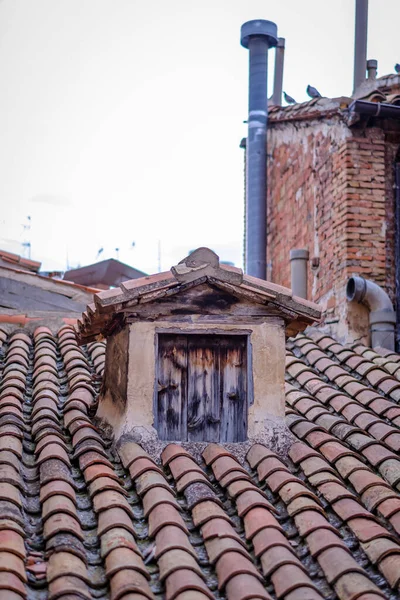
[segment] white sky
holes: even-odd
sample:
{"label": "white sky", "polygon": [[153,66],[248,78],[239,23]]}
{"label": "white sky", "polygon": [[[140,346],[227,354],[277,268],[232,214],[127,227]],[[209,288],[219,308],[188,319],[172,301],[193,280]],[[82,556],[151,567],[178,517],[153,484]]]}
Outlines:
{"label": "white sky", "polygon": [[[310,82],[325,96],[350,95],[352,87],[354,12],[353,0],[121,0],[0,0],[0,200],[0,248],[24,254],[22,243],[28,239],[23,225],[31,215],[32,258],[43,261],[43,269],[65,269],[67,257],[71,266],[95,262],[99,248],[105,248],[101,258],[116,257],[115,247],[120,247],[119,259],[147,272],[158,271],[158,248],[160,243],[162,269],[169,268],[194,248],[205,244],[219,253],[221,258],[241,264],[243,220],[243,152],[239,147],[240,139],[246,135],[248,52],[240,46],[240,25],[248,19],[263,18],[277,22],[279,36],[286,38],[284,90],[301,102],[307,99],[305,88]],[[378,75],[393,72],[393,65],[400,60],[400,2],[396,0],[370,0],[368,58],[378,58]],[[272,92],[274,51],[270,52],[269,96]]]}

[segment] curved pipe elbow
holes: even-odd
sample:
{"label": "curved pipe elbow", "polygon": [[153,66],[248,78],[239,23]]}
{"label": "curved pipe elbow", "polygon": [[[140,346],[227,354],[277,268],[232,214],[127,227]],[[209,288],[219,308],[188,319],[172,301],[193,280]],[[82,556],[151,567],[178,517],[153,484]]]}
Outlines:
{"label": "curved pipe elbow", "polygon": [[349,279],[346,289],[346,295],[348,301],[361,303],[369,309],[369,318],[372,348],[381,347],[391,350],[395,350],[395,337],[396,315],[394,311],[392,303],[387,293],[378,284],[359,276],[354,276]]}
{"label": "curved pipe elbow", "polygon": [[349,279],[346,289],[346,296],[348,301],[355,301],[364,304],[371,312],[384,311],[393,312],[393,305],[387,293],[377,284],[360,276],[354,276]]}

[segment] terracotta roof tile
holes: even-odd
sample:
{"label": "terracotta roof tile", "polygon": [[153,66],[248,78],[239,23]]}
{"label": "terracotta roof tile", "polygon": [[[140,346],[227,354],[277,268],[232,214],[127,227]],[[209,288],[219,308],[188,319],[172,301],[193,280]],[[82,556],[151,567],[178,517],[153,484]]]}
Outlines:
{"label": "terracotta roof tile", "polygon": [[282,545],[274,546],[263,552],[260,558],[264,576],[269,577],[280,567],[284,565],[293,565],[300,568],[306,572],[305,568],[294,553],[288,544],[284,546]]}
{"label": "terracotta roof tile", "polygon": [[227,537],[236,540],[246,548],[245,544],[231,524],[228,520],[218,518],[214,518],[206,522],[201,528],[201,533],[204,540],[206,543],[208,539],[209,540],[216,538],[223,538]]}
{"label": "terracotta roof tile", "polygon": [[275,588],[275,592],[278,599],[282,598],[297,588],[304,586],[310,588],[318,594],[318,590],[311,580],[300,567],[293,565],[283,565],[276,570],[272,575],[271,578]]}
{"label": "terracotta roof tile", "polygon": [[8,599],[7,600],[12,598],[12,594],[15,594],[15,598],[27,598],[27,592],[24,584],[19,577],[12,573],[5,571],[0,571],[0,592],[2,595],[5,591],[8,595],[3,597]]}
{"label": "terracotta roof tile", "polygon": [[241,574],[245,574],[252,575],[257,578],[263,583],[263,578],[251,561],[240,553],[234,551],[232,552],[227,552],[222,555],[218,561],[216,566],[216,570],[218,578],[219,589],[223,590],[231,578]]}
{"label": "terracotta roof tile", "polygon": [[318,561],[322,568],[327,579],[330,584],[334,584],[341,577],[347,573],[365,573],[364,569],[358,565],[356,561],[349,554],[347,550],[334,546],[323,551],[318,557]]}
{"label": "terracotta roof tile", "polygon": [[135,481],[137,493],[141,496],[143,496],[151,489],[155,487],[163,487],[167,490],[171,492],[171,489],[166,480],[163,474],[159,471],[149,470],[151,471],[146,471],[137,477]]}
{"label": "terracotta roof tile", "polygon": [[378,566],[380,570],[392,588],[398,588],[400,581],[400,556],[397,554],[392,554],[389,556],[387,556],[380,561]]}
{"label": "terracotta roof tile", "polygon": [[149,516],[149,535],[154,538],[155,536],[161,528],[167,525],[174,525],[180,528],[187,533],[188,532],[187,527],[177,509],[169,504],[162,504],[155,507],[151,512]]}
{"label": "terracotta roof tile", "polygon": [[154,488],[143,496],[143,503],[144,517],[148,517],[148,516],[155,507],[161,504],[170,504],[180,511],[180,508],[173,494],[169,491],[168,491],[163,487],[157,487],[159,488]]}
{"label": "terracotta roof tile", "polygon": [[124,528],[134,536],[134,531],[132,521],[127,512],[119,507],[115,508],[109,508],[101,512],[98,516],[98,535],[101,536],[105,533],[114,528]]}
{"label": "terracotta roof tile", "polygon": [[296,526],[299,532],[302,537],[306,537],[315,531],[322,530],[328,530],[336,533],[335,528],[326,520],[325,516],[314,510],[307,510],[303,511],[295,516],[295,520]]}
{"label": "terracotta roof tile", "polygon": [[143,574],[131,569],[120,569],[112,576],[110,585],[111,589],[111,600],[122,600],[122,598],[126,598],[130,593],[137,593],[144,596],[150,600],[154,600],[154,596],[146,578]]}
{"label": "terracotta roof tile", "polygon": [[78,578],[87,583],[90,583],[86,566],[82,560],[73,554],[61,551],[52,554],[49,558],[47,569],[47,581],[50,583],[60,577],[65,576],[73,576]]}
{"label": "terracotta roof tile", "polygon": [[164,466],[168,466],[171,461],[179,456],[187,456],[191,458],[190,454],[180,446],[177,444],[170,444],[166,446],[161,455],[161,459]]}
{"label": "terracotta roof tile", "polygon": [[150,575],[147,570],[143,561],[139,553],[128,547],[117,547],[108,551],[105,558],[105,564],[106,574],[108,578],[112,578],[112,576],[120,570],[125,569],[141,573],[148,579],[150,579]]}
{"label": "terracotta roof tile", "polygon": [[179,569],[171,574],[166,580],[166,600],[175,600],[181,594],[186,591],[196,591],[203,592],[208,598],[213,599],[213,595],[210,591],[201,577],[191,570],[185,569]]}
{"label": "terracotta roof tile", "polygon": [[196,558],[197,555],[186,534],[181,528],[171,525],[172,526],[166,525],[156,534],[156,547],[155,556],[157,559],[166,552],[177,549],[183,550],[191,554]]}
{"label": "terracotta roof tile", "polygon": [[179,479],[176,484],[176,488],[178,493],[184,492],[188,486],[191,486],[196,483],[210,485],[209,481],[206,477],[204,473],[201,473],[197,471],[192,471],[187,473],[180,478]]}
{"label": "terracotta roof tile", "polygon": [[205,577],[200,567],[194,557],[189,553],[181,549],[172,549],[163,553],[159,558],[158,563],[160,574],[160,580],[162,581],[175,572],[183,569],[187,569],[192,571],[202,578],[206,578]]}
{"label": "terracotta roof tile", "polygon": [[208,521],[215,518],[224,519],[231,523],[231,520],[227,514],[217,503],[210,501],[203,501],[195,506],[192,510],[192,514],[194,523],[198,528],[203,525]]}
{"label": "terracotta roof tile", "polygon": [[257,465],[257,471],[260,481],[279,471],[287,472],[287,468],[280,460],[275,457],[271,457],[263,460]]}
{"label": "terracotta roof tile", "polygon": [[283,530],[280,524],[274,516],[270,512],[270,511],[262,507],[256,507],[251,510],[245,515],[244,520],[246,539],[251,540],[258,533],[264,529],[269,528],[275,528],[279,530]]}
{"label": "terracotta roof tile", "polygon": [[231,578],[226,585],[226,593],[229,600],[253,600],[257,599],[262,600],[271,600],[270,596],[257,578],[252,575],[245,573],[241,573]]}
{"label": "terracotta roof tile", "polygon": [[101,535],[101,555],[104,560],[110,552],[118,548],[127,548],[140,555],[140,553],[133,535],[125,529],[116,527],[114,527]]}
{"label": "terracotta roof tile", "polygon": [[215,537],[205,542],[207,552],[209,560],[211,564],[215,564],[224,553],[229,552],[238,552],[250,560],[250,556],[246,550],[243,545],[233,538],[227,537],[217,538]]}
{"label": "terracotta roof tile", "polygon": [[[330,580],[342,600],[386,597],[390,586],[398,586],[397,574],[400,555],[400,462],[398,458],[400,410],[396,403],[399,379],[392,377],[399,369],[393,359],[388,367],[366,348],[358,366],[365,368],[359,382],[348,373],[358,356],[326,337],[326,350],[305,336],[296,341],[296,357],[289,355],[290,371],[297,377],[285,386],[288,402],[288,423],[294,435],[303,439],[289,450],[290,460],[282,459],[260,443],[251,446],[246,458],[254,476],[223,446],[209,443],[203,451],[204,470],[194,455],[177,444],[171,444],[163,451],[163,467],[137,444],[124,444],[118,449],[123,464],[117,462],[92,422],[96,396],[90,380],[93,363],[88,364],[86,350],[78,350],[73,330],[67,328],[62,331],[62,357],[67,359],[68,397],[60,399],[60,385],[65,385],[57,351],[58,340],[41,331],[29,349],[23,341],[3,356],[3,385],[0,395],[0,543],[0,551],[17,559],[8,567],[12,588],[14,576],[28,579],[28,600],[31,580],[38,583],[55,598],[92,597],[92,585],[111,585],[111,596],[126,600],[151,599],[153,591],[183,600],[215,596],[202,579],[203,575],[226,590],[227,600],[269,598],[259,571],[260,567],[280,599],[309,600],[325,594]],[[25,502],[40,509],[40,533],[35,542],[38,554],[31,548],[32,526],[26,527]],[[87,540],[101,548],[100,560],[105,579],[95,582],[89,575],[94,567]],[[363,560],[340,534],[337,518],[344,519],[353,537],[363,546]],[[73,557],[54,579],[51,571],[46,581],[45,551],[54,565],[65,554]],[[144,541],[151,538],[149,564],[145,565],[135,538],[137,534]],[[371,581],[368,564],[379,569],[381,592]],[[88,349],[91,360],[104,358],[104,344]],[[23,539],[26,534],[29,554],[26,565]],[[160,578],[153,561],[164,570]],[[34,388],[30,375],[36,364]],[[306,361],[313,362],[315,372],[307,366]],[[381,388],[387,381],[390,385],[386,392]],[[322,369],[329,380],[321,378]],[[72,453],[70,439],[76,447]],[[170,560],[179,555],[183,560]]]}

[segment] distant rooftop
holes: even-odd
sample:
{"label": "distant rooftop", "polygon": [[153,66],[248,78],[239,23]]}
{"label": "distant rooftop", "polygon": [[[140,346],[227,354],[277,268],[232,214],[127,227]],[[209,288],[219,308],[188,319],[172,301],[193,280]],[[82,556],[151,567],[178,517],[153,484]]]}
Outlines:
{"label": "distant rooftop", "polygon": [[105,289],[118,286],[125,281],[146,276],[146,273],[132,267],[113,258],[105,260],[79,268],[67,271],[64,275],[64,280],[71,281],[82,285],[95,287]]}

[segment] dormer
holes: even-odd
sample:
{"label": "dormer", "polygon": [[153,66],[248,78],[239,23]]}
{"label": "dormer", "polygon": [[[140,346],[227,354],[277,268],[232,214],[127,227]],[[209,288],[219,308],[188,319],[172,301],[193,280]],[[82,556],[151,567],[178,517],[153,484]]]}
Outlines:
{"label": "dormer", "polygon": [[150,438],[164,441],[232,443],[263,439],[271,427],[283,426],[284,400],[285,337],[303,330],[321,316],[317,305],[293,296],[290,290],[244,274],[240,269],[220,264],[218,256],[208,248],[199,248],[167,272],[125,282],[118,288],[97,293],[79,325],[79,338],[81,343],[107,338],[105,373],[96,416],[111,425],[116,440],[126,434],[143,443]]}

